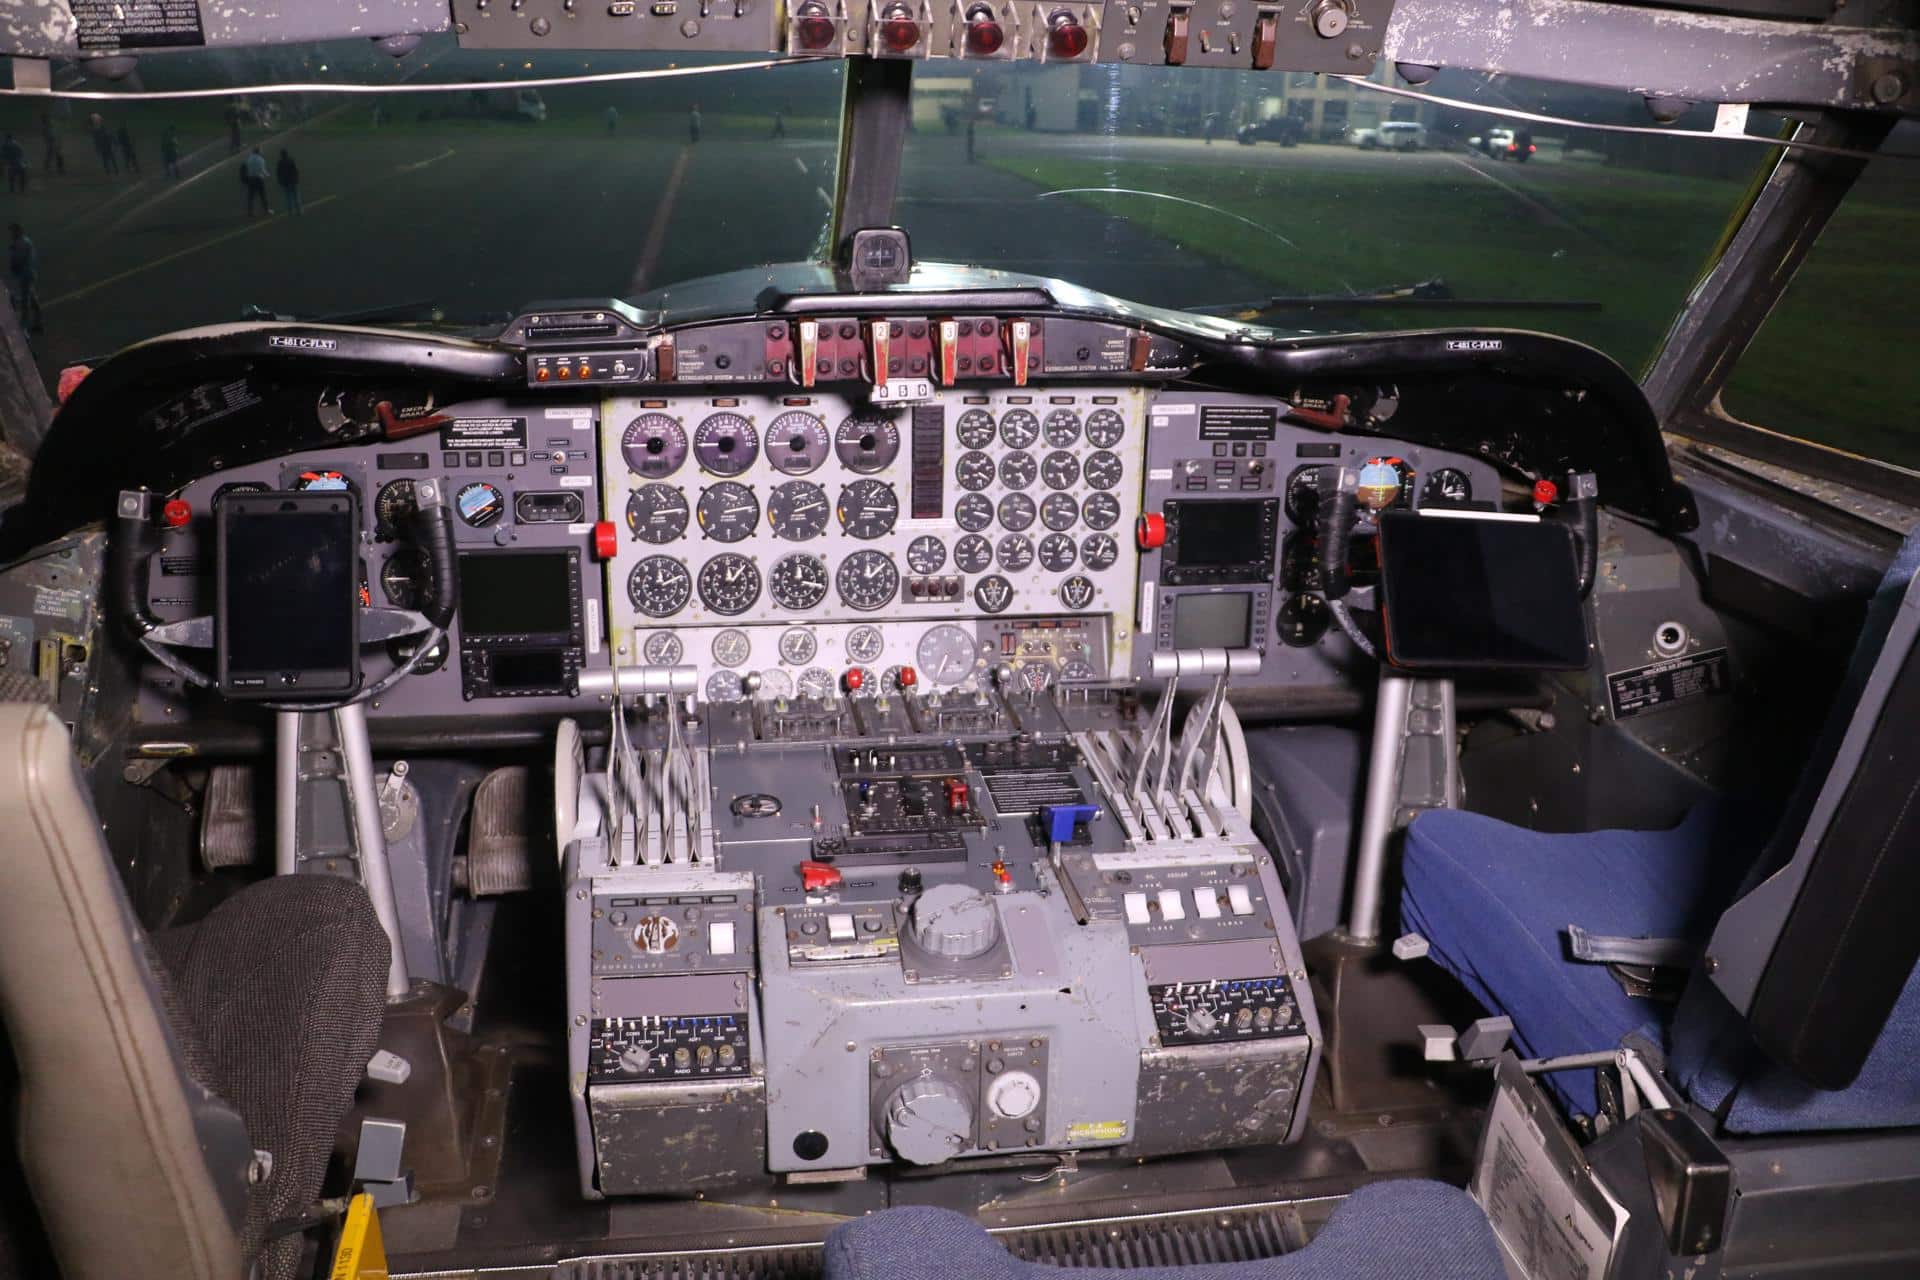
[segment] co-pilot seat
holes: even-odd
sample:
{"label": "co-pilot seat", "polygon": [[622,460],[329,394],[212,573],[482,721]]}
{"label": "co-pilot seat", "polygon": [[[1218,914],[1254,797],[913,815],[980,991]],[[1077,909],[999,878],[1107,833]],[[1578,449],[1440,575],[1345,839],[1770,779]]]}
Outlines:
{"label": "co-pilot seat", "polygon": [[[1471,813],[1436,810],[1419,815],[1407,832],[1402,927],[1427,939],[1431,956],[1494,1012],[1510,1016],[1518,1048],[1530,1057],[1551,1058],[1610,1049],[1637,1032],[1667,1059],[1669,1075],[1695,1105],[1718,1118],[1723,1134],[1782,1134],[1920,1126],[1920,935],[1909,918],[1920,884],[1920,678],[1915,639],[1920,630],[1920,529],[1897,554],[1871,607],[1833,713],[1773,836],[1728,802],[1700,809],[1670,831],[1543,835]],[[1628,995],[1617,976],[1692,968],[1678,1006]],[[1547,1078],[1572,1113],[1595,1114],[1597,1103],[1592,1072],[1560,1071]]]}
{"label": "co-pilot seat", "polygon": [[147,935],[135,918],[61,724],[45,706],[0,703],[0,831],[5,831],[5,891],[0,893],[0,1012],[20,1076],[17,1147],[53,1252],[67,1280],[157,1276],[236,1280],[259,1258],[262,1280],[290,1280],[300,1262],[301,1237],[274,1228],[307,1212],[318,1196],[334,1140],[379,1034],[388,964],[387,941],[364,890],[353,881],[325,876],[276,877],[247,887],[192,924]]}

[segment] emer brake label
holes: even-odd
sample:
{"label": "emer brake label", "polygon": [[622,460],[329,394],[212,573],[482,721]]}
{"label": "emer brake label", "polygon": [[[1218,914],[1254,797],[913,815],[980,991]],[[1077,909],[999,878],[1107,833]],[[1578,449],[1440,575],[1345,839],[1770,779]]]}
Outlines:
{"label": "emer brake label", "polygon": [[1607,679],[1609,701],[1614,719],[1619,720],[1710,695],[1727,692],[1731,686],[1727,649],[1719,648],[1682,656],[1635,668],[1608,674]]}

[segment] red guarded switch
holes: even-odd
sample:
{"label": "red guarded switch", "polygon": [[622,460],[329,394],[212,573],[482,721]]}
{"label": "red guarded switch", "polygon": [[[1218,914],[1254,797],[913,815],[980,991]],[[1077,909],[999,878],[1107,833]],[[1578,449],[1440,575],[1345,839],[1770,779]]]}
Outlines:
{"label": "red guarded switch", "polygon": [[1155,550],[1164,546],[1167,538],[1167,530],[1165,516],[1160,513],[1143,513],[1136,522],[1136,544],[1141,551]]}
{"label": "red guarded switch", "polygon": [[944,783],[948,811],[950,815],[963,815],[968,813],[970,789],[966,782],[958,778],[947,778]]}
{"label": "red guarded switch", "polygon": [[162,522],[169,528],[180,528],[189,524],[192,518],[192,509],[186,501],[176,498],[166,502],[162,509]]}
{"label": "red guarded switch", "polygon": [[803,890],[810,893],[840,887],[843,882],[842,872],[830,864],[812,860],[800,862],[799,867]]}

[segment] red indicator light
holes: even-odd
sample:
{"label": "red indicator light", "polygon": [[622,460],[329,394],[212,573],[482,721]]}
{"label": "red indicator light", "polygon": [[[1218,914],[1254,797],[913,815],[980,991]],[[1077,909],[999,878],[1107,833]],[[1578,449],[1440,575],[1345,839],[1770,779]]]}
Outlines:
{"label": "red indicator light", "polygon": [[170,528],[180,528],[189,524],[192,517],[191,506],[183,499],[173,499],[166,502],[162,509],[162,522]]}
{"label": "red indicator light", "polygon": [[1063,11],[1054,13],[1049,19],[1048,46],[1050,58],[1060,60],[1073,60],[1085,53],[1089,42],[1088,30],[1072,14]]}
{"label": "red indicator light", "polygon": [[991,57],[1004,46],[1004,31],[999,22],[989,19],[978,19],[967,22],[965,41],[965,48],[968,55],[974,57]]}
{"label": "red indicator light", "polygon": [[919,43],[921,35],[920,24],[912,18],[910,9],[904,4],[893,4],[883,10],[879,30],[880,41],[886,51],[895,54],[906,54]]}
{"label": "red indicator light", "polygon": [[828,48],[835,42],[838,34],[835,24],[819,4],[810,4],[800,8],[795,25],[795,40],[802,49],[817,50]]}

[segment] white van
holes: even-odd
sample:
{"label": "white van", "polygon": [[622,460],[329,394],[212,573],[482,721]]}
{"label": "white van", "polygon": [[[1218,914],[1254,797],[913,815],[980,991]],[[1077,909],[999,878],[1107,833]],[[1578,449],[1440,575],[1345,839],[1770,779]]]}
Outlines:
{"label": "white van", "polygon": [[1389,121],[1375,128],[1355,129],[1349,135],[1350,142],[1362,149],[1385,149],[1399,151],[1422,150],[1426,144],[1426,130],[1423,124],[1410,121]]}

